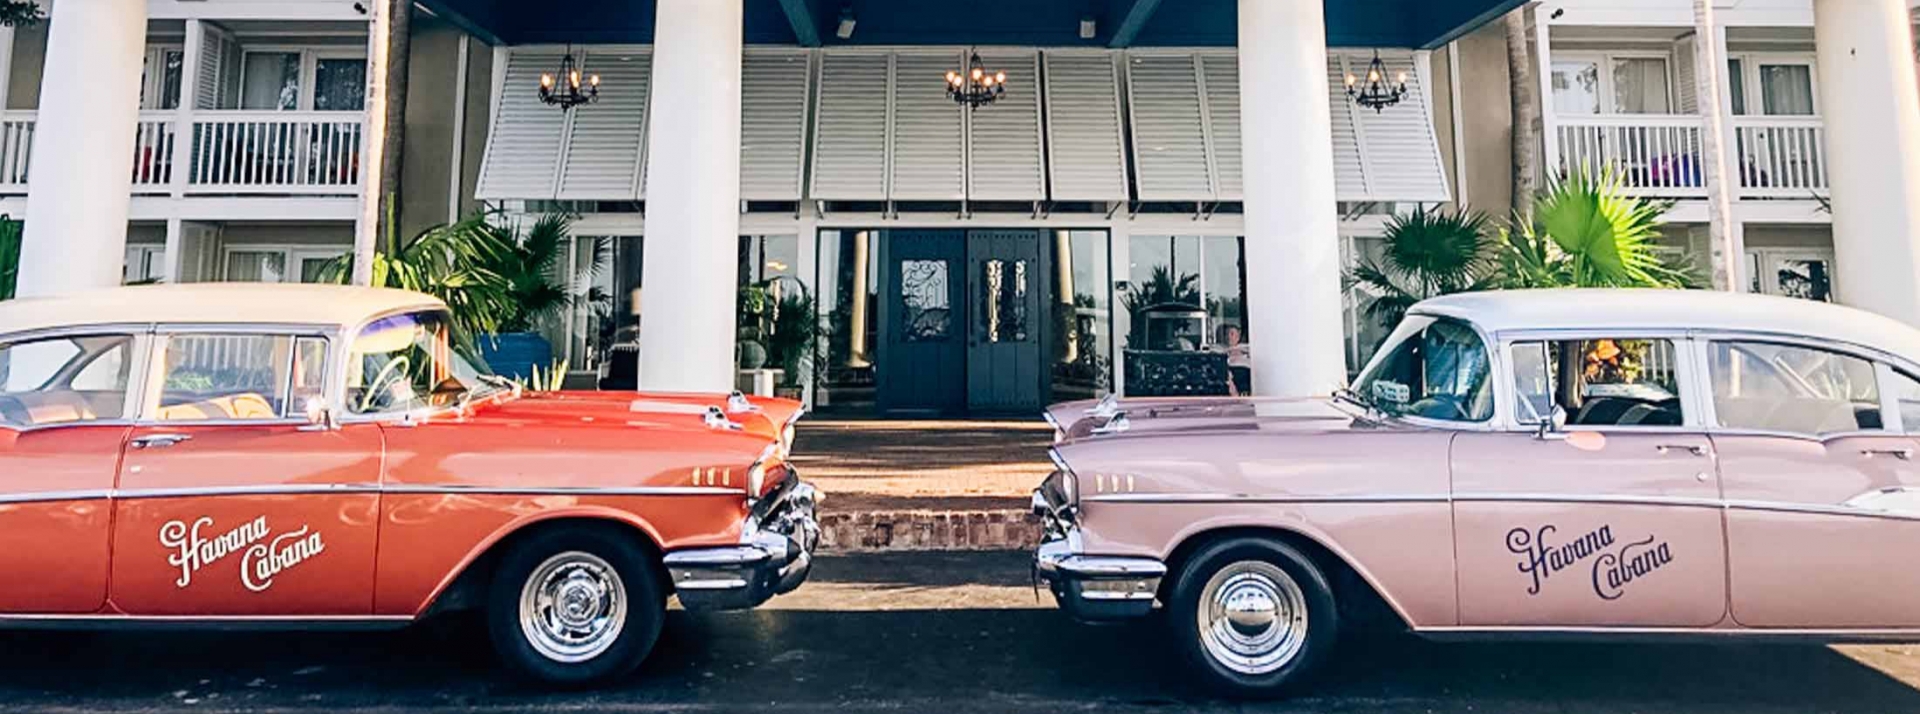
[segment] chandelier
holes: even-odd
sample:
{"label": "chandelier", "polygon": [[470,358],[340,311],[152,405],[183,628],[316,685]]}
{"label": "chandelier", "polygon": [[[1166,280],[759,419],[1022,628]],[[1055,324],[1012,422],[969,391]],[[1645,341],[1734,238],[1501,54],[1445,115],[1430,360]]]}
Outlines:
{"label": "chandelier", "polygon": [[1386,69],[1377,50],[1368,66],[1364,83],[1360,83],[1354,75],[1349,73],[1345,76],[1346,92],[1350,99],[1361,106],[1374,109],[1377,113],[1382,112],[1384,108],[1398,104],[1405,96],[1407,92],[1405,71],[1399,72],[1394,83],[1388,84],[1386,80],[1387,74]]}
{"label": "chandelier", "polygon": [[542,102],[567,110],[580,105],[591,103],[597,100],[600,82],[598,74],[584,76],[570,48],[562,59],[559,74],[542,74],[540,79],[539,96]]}
{"label": "chandelier", "polygon": [[948,96],[956,102],[970,109],[994,103],[1005,94],[1006,72],[988,72],[978,52],[972,52],[965,68],[961,71],[949,71],[946,76]]}

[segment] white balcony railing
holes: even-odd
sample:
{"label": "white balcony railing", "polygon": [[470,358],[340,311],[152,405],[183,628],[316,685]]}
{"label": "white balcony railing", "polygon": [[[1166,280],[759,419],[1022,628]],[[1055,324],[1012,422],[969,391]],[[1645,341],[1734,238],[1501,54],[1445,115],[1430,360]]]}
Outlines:
{"label": "white balcony railing", "polygon": [[[141,112],[136,134],[132,180],[135,195],[352,195],[358,190],[363,121],[359,113],[331,112],[265,112],[212,110],[192,112],[186,121],[191,131],[183,131],[180,115],[171,111]],[[0,196],[25,194],[31,166],[31,147],[37,119],[35,111],[0,112]],[[185,163],[185,174],[176,174],[176,159]],[[193,137],[188,147],[177,146],[182,137]]]}
{"label": "white balcony railing", "polygon": [[[1678,198],[1705,198],[1707,181],[1701,160],[1703,117],[1682,115],[1556,116],[1559,171],[1580,167],[1595,170],[1611,165],[1628,188],[1639,195]],[[1735,197],[1745,199],[1804,199],[1827,195],[1823,124],[1818,117],[1737,116],[1732,119],[1730,138],[1741,185]]]}

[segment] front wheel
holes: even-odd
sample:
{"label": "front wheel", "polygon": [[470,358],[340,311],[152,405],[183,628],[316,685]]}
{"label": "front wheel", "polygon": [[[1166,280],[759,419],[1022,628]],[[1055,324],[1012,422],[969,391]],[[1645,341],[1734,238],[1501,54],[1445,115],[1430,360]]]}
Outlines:
{"label": "front wheel", "polygon": [[1329,581],[1307,556],[1287,544],[1252,538],[1236,538],[1206,546],[1185,562],[1174,584],[1168,615],[1178,648],[1209,690],[1229,696],[1267,698],[1282,696],[1296,690],[1326,657],[1336,638],[1339,622]]}
{"label": "front wheel", "polygon": [[489,593],[487,616],[491,641],[505,664],[521,676],[556,686],[585,686],[631,673],[646,658],[658,638],[664,617],[664,601],[657,580],[644,552],[631,539],[612,532],[589,529],[567,529],[544,532],[516,545],[500,562]]}

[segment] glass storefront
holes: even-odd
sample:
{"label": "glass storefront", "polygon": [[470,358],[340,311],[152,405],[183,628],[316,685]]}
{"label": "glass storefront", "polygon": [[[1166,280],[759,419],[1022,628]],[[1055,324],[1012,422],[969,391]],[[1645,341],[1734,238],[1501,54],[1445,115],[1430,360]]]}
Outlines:
{"label": "glass storefront", "polygon": [[1120,300],[1127,315],[1128,332],[1125,342],[1129,395],[1182,396],[1249,392],[1251,388],[1251,339],[1245,320],[1246,290],[1243,237],[1221,236],[1137,235],[1129,243],[1128,285]]}
{"label": "glass storefront", "polygon": [[740,237],[738,250],[736,336],[736,368],[743,370],[774,370],[776,388],[793,397],[810,382],[816,361],[815,344],[818,322],[815,318],[812,290],[799,272],[799,238],[793,235],[754,235]]}
{"label": "glass storefront", "polygon": [[878,321],[879,282],[874,279],[880,267],[876,242],[883,232],[875,230],[822,230],[818,237],[816,309],[820,324],[820,359],[815,369],[815,407],[824,410],[870,411],[875,407],[875,366],[873,360]]}

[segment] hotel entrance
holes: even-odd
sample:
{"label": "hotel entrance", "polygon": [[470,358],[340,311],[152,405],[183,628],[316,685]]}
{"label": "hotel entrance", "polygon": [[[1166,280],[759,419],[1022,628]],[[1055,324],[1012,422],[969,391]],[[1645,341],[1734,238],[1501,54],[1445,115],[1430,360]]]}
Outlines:
{"label": "hotel entrance", "polygon": [[1104,231],[1041,229],[901,229],[822,232],[820,249],[820,312],[826,325],[824,364],[815,399],[822,410],[900,416],[1030,414],[1055,400],[1094,397],[1111,389],[1111,303],[1107,235]]}

